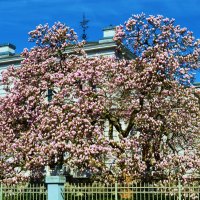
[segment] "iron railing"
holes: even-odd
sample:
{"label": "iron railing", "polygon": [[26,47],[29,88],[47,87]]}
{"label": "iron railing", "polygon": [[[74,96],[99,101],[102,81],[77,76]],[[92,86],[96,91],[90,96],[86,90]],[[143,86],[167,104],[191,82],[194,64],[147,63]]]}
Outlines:
{"label": "iron railing", "polygon": [[[138,183],[124,184],[120,184],[116,182],[115,184],[102,184],[98,183],[86,184],[72,184],[66,183],[62,192],[62,200],[200,200],[200,186],[199,182],[196,182],[185,184],[179,182],[178,184],[172,183],[156,183],[152,184]],[[0,200],[47,200],[48,195],[46,187],[43,185],[31,185],[28,184],[24,185],[0,185]]]}
{"label": "iron railing", "polygon": [[120,184],[116,183],[111,185],[112,184],[90,184],[92,185],[84,184],[80,184],[72,185],[66,184],[65,189],[63,194],[65,200],[126,200],[182,200],[200,200],[200,185],[197,183],[182,185],[181,186],[180,181],[178,185],[170,184],[171,183],[165,184],[144,184],[140,183],[134,184]]}
{"label": "iron railing", "polygon": [[0,187],[0,200],[46,200],[47,198],[47,191],[45,186],[43,185],[28,185],[30,184],[22,185],[3,185],[3,183]]}

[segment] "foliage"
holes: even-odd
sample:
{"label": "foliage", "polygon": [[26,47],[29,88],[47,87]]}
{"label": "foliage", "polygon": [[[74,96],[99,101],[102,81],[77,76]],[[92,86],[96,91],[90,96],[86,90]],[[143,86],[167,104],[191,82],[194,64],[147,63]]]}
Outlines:
{"label": "foliage", "polygon": [[[195,173],[199,168],[199,152],[196,148],[195,142],[199,136],[200,117],[199,98],[199,91],[193,87],[185,87],[176,78],[177,70],[184,70],[183,82],[189,81],[188,69],[180,67],[184,59],[185,66],[194,66],[199,48],[189,55],[173,55],[170,44],[164,46],[159,43],[146,49],[138,46],[138,51],[144,51],[134,59],[128,60],[106,57],[97,57],[89,58],[84,54],[78,56],[75,54],[83,52],[81,48],[82,43],[78,43],[74,31],[59,22],[52,27],[39,25],[35,31],[30,32],[31,41],[36,42],[36,46],[29,51],[26,49],[22,52],[23,60],[20,68],[9,67],[3,74],[2,81],[8,94],[0,99],[0,149],[1,153],[0,168],[1,180],[9,182],[15,182],[42,176],[44,166],[54,167],[60,164],[64,164],[75,170],[89,171],[93,179],[112,182],[116,177],[120,180],[135,179],[139,178],[145,181],[150,181],[153,175],[159,179],[183,177],[188,172]],[[119,30],[123,32],[120,26],[116,34],[118,42],[122,41]],[[190,43],[190,37],[185,37],[185,43]],[[148,37],[143,33],[142,38]],[[74,50],[69,52],[72,46]],[[117,134],[118,140],[114,139]],[[175,31],[175,27],[170,28]],[[52,97],[48,99],[48,94]]]}

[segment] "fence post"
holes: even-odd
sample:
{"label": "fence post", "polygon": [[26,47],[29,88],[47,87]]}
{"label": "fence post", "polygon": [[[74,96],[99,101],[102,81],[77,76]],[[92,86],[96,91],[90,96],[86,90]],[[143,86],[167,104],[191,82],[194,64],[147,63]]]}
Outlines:
{"label": "fence post", "polygon": [[66,178],[63,176],[46,176],[45,182],[47,183],[48,195],[48,200],[64,200],[64,185],[66,181]]}
{"label": "fence post", "polygon": [[181,200],[181,192],[182,188],[180,180],[178,180],[178,200]]}
{"label": "fence post", "polygon": [[115,200],[118,200],[118,184],[119,183],[115,182]]}

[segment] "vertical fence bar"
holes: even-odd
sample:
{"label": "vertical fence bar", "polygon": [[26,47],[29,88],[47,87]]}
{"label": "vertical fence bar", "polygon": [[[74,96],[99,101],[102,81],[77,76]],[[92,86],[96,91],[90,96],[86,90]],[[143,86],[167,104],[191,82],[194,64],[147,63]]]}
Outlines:
{"label": "vertical fence bar", "polygon": [[178,200],[181,200],[181,188],[182,190],[180,180],[178,180]]}
{"label": "vertical fence bar", "polygon": [[110,190],[109,188],[110,194],[110,200],[113,200],[113,184],[109,185]]}
{"label": "vertical fence bar", "polygon": [[68,184],[65,184],[64,190],[65,189],[64,191],[66,192],[64,193],[65,195],[64,194],[65,199],[69,199],[69,194],[68,187],[69,189]]}
{"label": "vertical fence bar", "polygon": [[118,200],[118,184],[119,183],[115,182],[115,200]]}
{"label": "vertical fence bar", "polygon": [[3,186],[1,182],[0,191],[0,200],[3,200]]}

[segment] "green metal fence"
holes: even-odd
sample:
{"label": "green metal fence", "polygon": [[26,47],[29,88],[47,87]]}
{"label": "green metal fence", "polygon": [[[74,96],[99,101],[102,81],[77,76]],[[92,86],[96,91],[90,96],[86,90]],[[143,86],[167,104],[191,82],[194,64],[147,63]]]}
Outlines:
{"label": "green metal fence", "polygon": [[[117,184],[119,183],[111,184],[99,184],[95,183],[91,184],[70,184],[66,183],[63,191],[62,192],[62,199],[65,200],[200,200],[200,186],[198,182],[194,182],[189,184],[182,184],[177,184],[171,183],[165,184],[158,183],[154,184],[144,184],[140,183],[130,184]],[[47,200],[47,196],[48,196],[46,188],[44,185],[30,185],[17,185],[13,186],[3,185],[0,186],[0,200]]]}
{"label": "green metal fence", "polygon": [[47,198],[47,191],[44,185],[30,185],[26,184],[28,185],[1,185],[0,188],[0,200],[46,200]]}
{"label": "green metal fence", "polygon": [[174,186],[174,184],[144,184],[140,183],[136,184],[120,184],[116,183],[112,185],[91,184],[91,185],[82,184],[74,185],[65,184],[64,199],[67,200],[126,200],[124,199],[131,200],[200,200],[200,187],[198,183],[189,184],[187,185],[183,185],[179,184]]}

